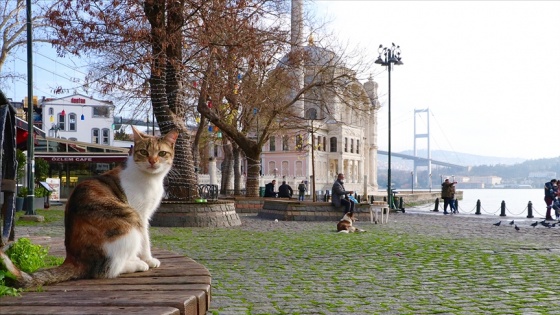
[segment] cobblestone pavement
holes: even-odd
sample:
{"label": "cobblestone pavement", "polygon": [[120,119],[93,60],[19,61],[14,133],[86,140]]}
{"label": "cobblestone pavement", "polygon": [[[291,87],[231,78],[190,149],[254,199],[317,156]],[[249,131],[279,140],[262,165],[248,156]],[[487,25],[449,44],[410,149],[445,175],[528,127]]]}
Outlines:
{"label": "cobblestone pavement", "polygon": [[[335,222],[277,222],[259,219],[254,215],[241,215],[242,226],[214,229],[196,228],[188,229],[154,228],[152,233],[155,244],[189,256],[208,267],[213,275],[213,297],[210,314],[498,314],[560,314],[560,227],[530,226],[543,219],[513,218],[515,224],[509,225],[512,219],[495,216],[454,215],[409,210],[405,213],[392,213],[387,224],[357,223],[368,233],[352,234],[334,234]],[[17,227],[17,234],[61,236],[63,229],[59,223],[43,227]]]}

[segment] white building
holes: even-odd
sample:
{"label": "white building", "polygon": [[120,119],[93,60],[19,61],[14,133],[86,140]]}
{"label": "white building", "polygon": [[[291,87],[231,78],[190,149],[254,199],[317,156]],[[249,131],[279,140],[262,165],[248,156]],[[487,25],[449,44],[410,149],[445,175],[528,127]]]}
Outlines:
{"label": "white building", "polygon": [[80,94],[73,95],[55,99],[45,99],[40,102],[42,110],[42,124],[44,132],[50,137],[65,139],[95,144],[99,144],[112,146],[114,137],[113,132],[113,116],[115,107],[112,102],[108,101],[97,100]]}

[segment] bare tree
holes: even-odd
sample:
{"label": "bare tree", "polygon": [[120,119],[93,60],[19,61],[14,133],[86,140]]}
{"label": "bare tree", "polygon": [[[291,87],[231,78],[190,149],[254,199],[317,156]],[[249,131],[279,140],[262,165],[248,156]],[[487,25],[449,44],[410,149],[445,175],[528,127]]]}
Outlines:
{"label": "bare tree", "polygon": [[[208,26],[201,33],[205,37],[201,41],[209,44],[209,51],[206,68],[201,70],[202,83],[197,109],[203,115],[237,144],[247,157],[247,196],[258,196],[258,190],[260,174],[260,157],[263,145],[267,142],[270,136],[281,130],[304,129],[307,125],[301,104],[302,101],[326,104],[334,95],[354,94],[365,102],[367,97],[350,83],[356,81],[356,72],[343,62],[343,57],[327,49],[314,45],[292,48],[290,44],[286,20],[287,10],[280,2],[262,1],[257,9],[247,12],[247,8],[232,7],[228,10],[220,12],[221,22],[218,27]],[[203,21],[217,19],[211,14],[218,14],[213,10],[202,16]],[[305,81],[298,80],[298,74],[303,72],[305,66]],[[259,122],[258,134],[256,128],[257,118]]]}
{"label": "bare tree", "polygon": [[[3,71],[4,66],[9,57],[14,55],[20,48],[26,47],[27,43],[27,31],[26,0],[0,0],[0,32],[1,36],[0,45],[0,85],[5,83],[6,79],[17,78],[21,78],[23,74],[15,72],[9,72]],[[32,40],[35,42],[50,42],[47,38],[48,25],[45,21],[45,17],[44,12],[48,9],[43,1],[32,0],[33,15],[31,20],[34,31]]]}

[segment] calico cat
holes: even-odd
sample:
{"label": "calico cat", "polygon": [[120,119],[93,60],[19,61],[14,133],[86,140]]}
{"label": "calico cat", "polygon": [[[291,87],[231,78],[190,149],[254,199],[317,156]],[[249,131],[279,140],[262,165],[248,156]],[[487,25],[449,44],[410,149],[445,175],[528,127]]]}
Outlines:
{"label": "calico cat", "polygon": [[150,218],[158,207],[164,194],[163,180],[172,167],[175,143],[179,132],[172,131],[160,138],[147,135],[140,132],[133,127],[134,145],[132,152],[125,163],[97,177],[84,181],[77,185],[68,200],[64,216],[66,257],[62,265],[30,274],[19,271],[1,250],[0,255],[6,266],[16,277],[14,285],[18,287],[27,288],[56,283],[73,279],[94,278],[114,278],[123,273],[141,272],[160,266],[160,261],[152,256],[148,231]]}

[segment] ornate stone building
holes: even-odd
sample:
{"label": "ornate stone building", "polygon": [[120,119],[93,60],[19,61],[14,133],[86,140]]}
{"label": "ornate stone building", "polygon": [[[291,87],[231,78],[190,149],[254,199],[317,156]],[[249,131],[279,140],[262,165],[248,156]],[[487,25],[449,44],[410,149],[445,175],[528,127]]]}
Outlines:
{"label": "ornate stone building", "polygon": [[[315,174],[315,190],[322,191],[330,190],[338,173],[344,173],[346,178],[346,188],[360,194],[377,192],[377,114],[380,107],[377,96],[378,84],[370,78],[366,83],[361,83],[356,79],[344,81],[345,90],[352,93],[334,93],[325,89],[315,88],[306,94],[303,101],[294,105],[297,112],[303,110],[301,114],[309,124],[305,130],[287,130],[283,133],[272,136],[263,149],[262,160],[262,172],[265,177],[275,177],[280,181],[285,180],[295,189],[302,179],[308,182],[309,191],[312,191],[313,173]],[[317,69],[330,67],[335,75],[340,72],[349,73],[351,78],[357,77],[351,70],[343,67],[339,57],[330,51],[314,46],[311,39],[307,46],[302,47],[302,7],[301,0],[292,0],[292,49],[302,49],[310,58],[306,59],[300,79],[307,84],[317,76]]]}

